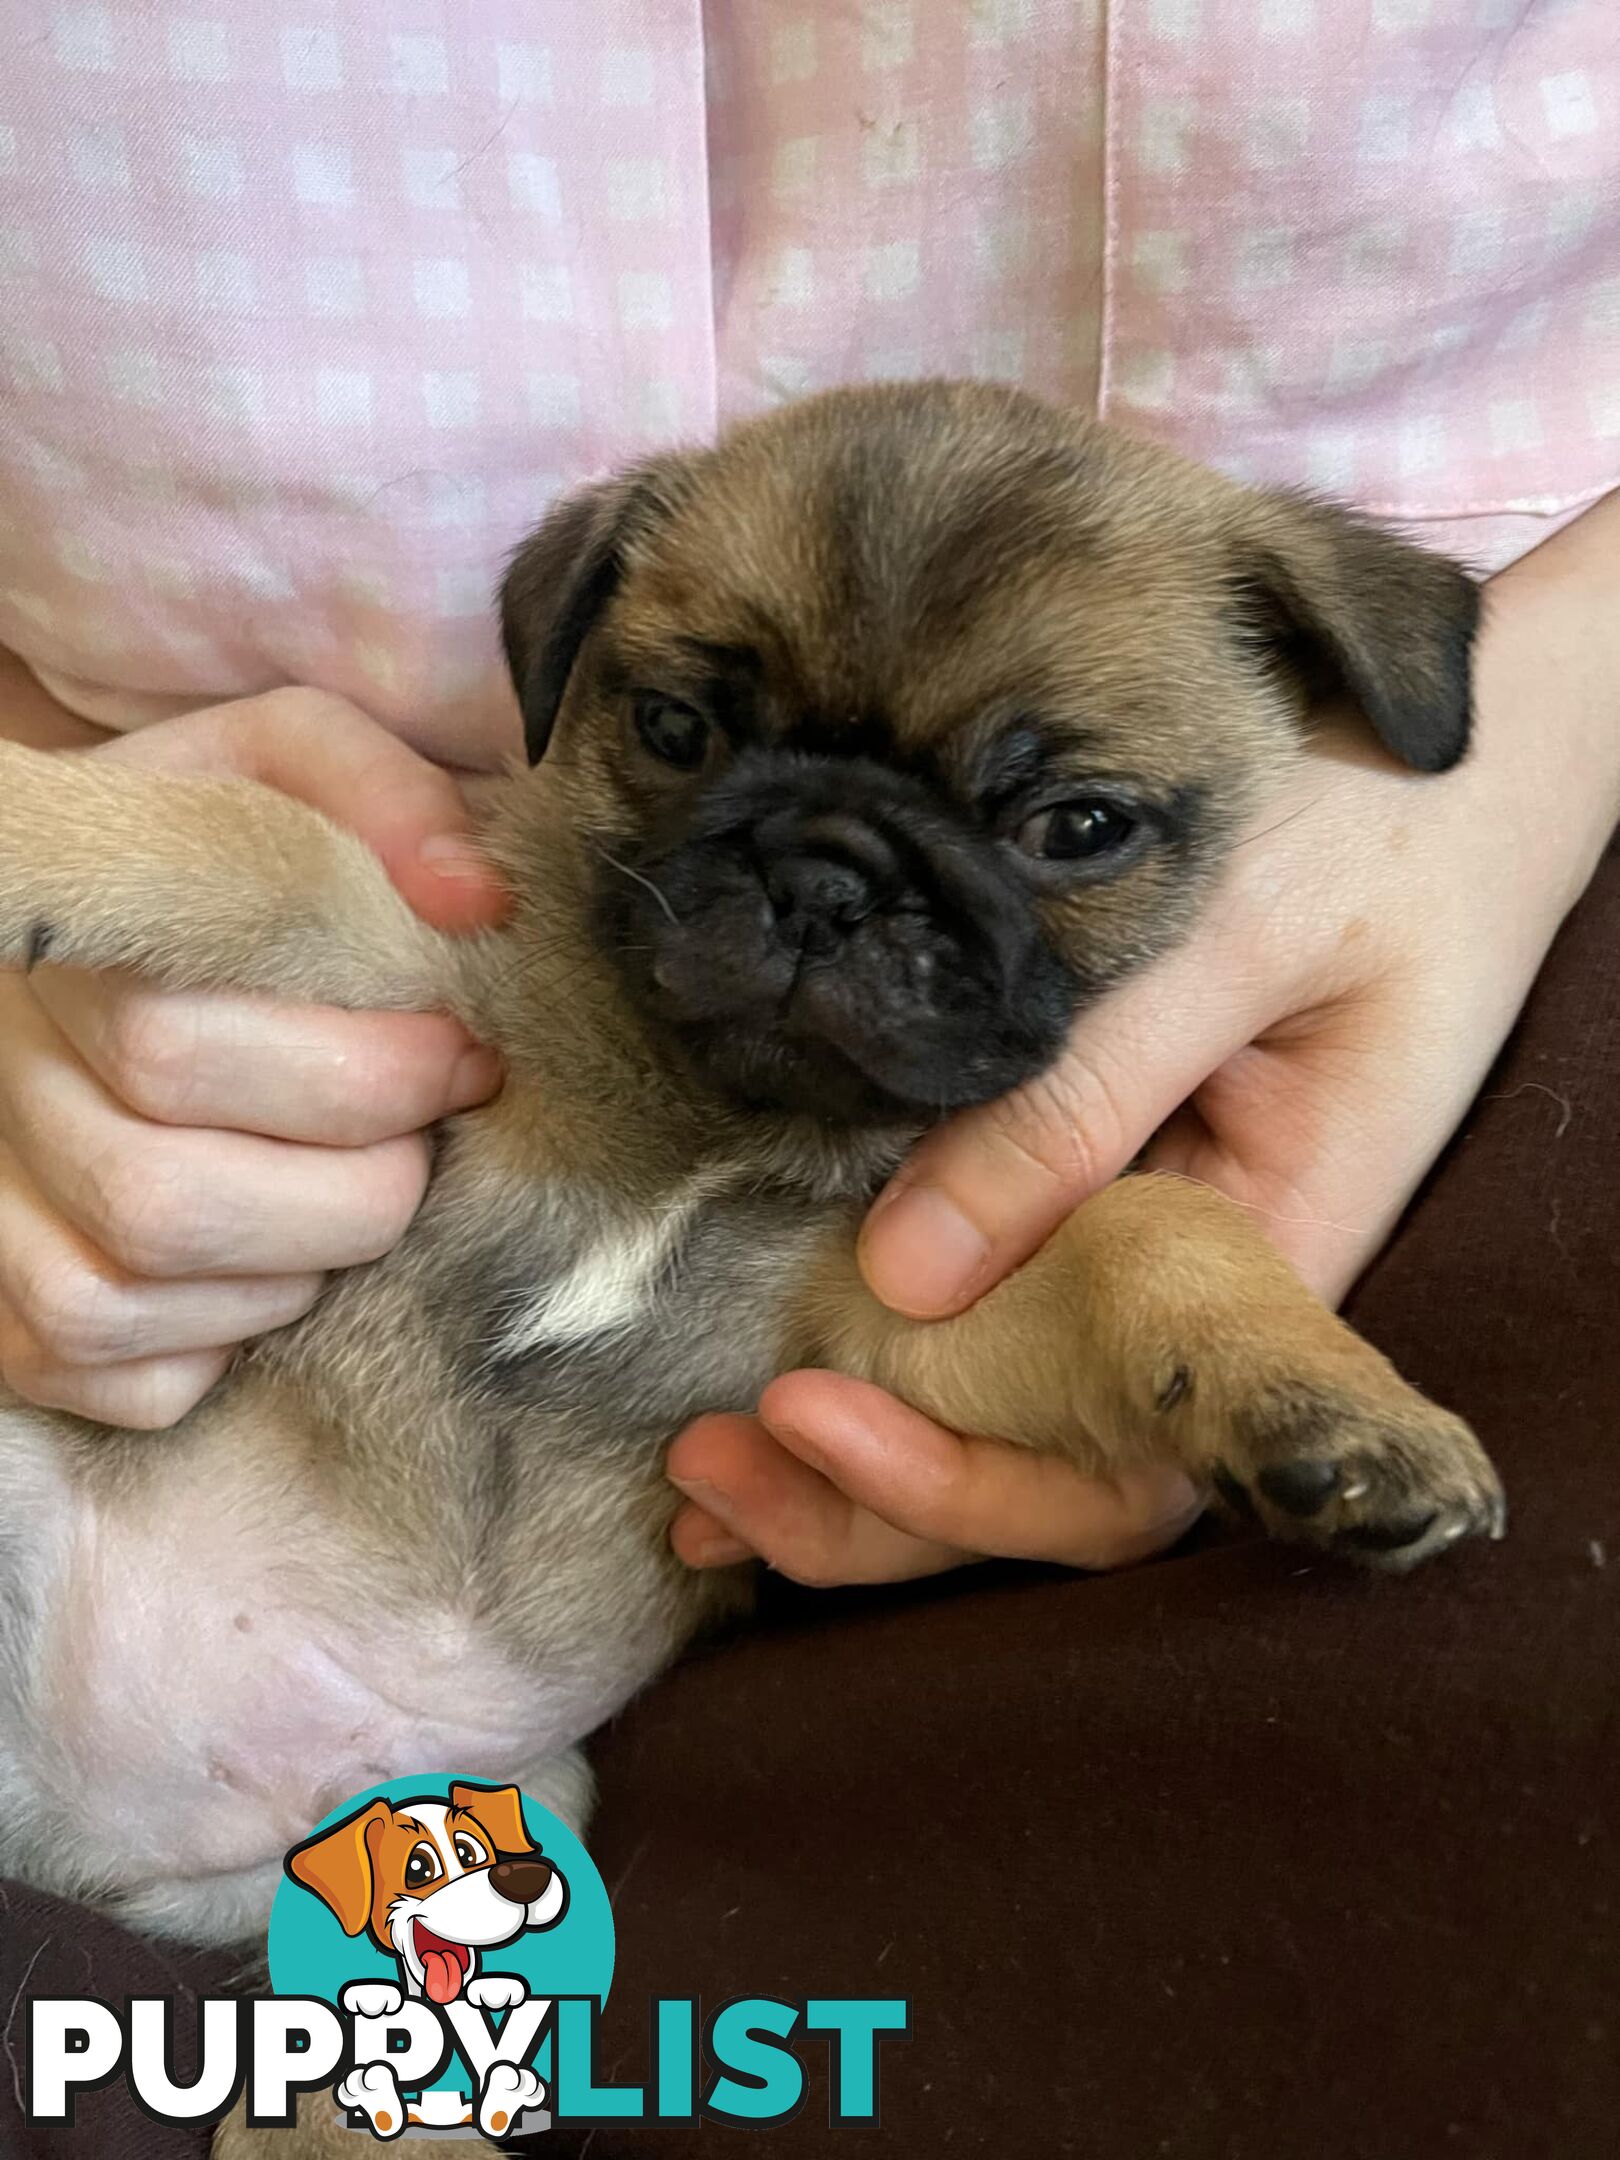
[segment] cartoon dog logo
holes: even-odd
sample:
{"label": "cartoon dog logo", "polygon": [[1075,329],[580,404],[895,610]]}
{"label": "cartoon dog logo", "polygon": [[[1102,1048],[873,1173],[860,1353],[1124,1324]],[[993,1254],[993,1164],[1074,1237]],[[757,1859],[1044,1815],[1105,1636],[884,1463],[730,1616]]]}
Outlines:
{"label": "cartoon dog logo", "polygon": [[[407,1994],[445,2006],[462,1996],[478,2010],[508,2010],[528,1993],[519,1976],[481,1972],[479,1954],[558,1923],[568,1908],[567,1881],[528,1836],[517,1788],[451,1784],[449,1799],[377,1800],[293,1848],[284,1860],[288,1875],[327,1905],[349,1937],[364,1935],[397,1961],[403,1991],[388,1983],[357,1982],[344,1990],[344,2007],[367,2016],[392,2016]],[[407,2109],[386,2062],[358,2069],[337,2088],[339,2104],[364,2112],[375,2135],[392,2138],[411,2126],[447,2127],[476,2119],[469,2094],[425,2093]],[[496,2063],[475,2112],[479,2129],[497,2135],[544,2098],[534,2070]]]}

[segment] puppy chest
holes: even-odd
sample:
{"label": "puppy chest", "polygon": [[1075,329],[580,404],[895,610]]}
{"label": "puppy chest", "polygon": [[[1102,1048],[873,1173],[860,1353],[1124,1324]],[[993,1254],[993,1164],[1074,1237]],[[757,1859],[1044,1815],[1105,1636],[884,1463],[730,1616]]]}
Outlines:
{"label": "puppy chest", "polygon": [[496,1317],[464,1364],[468,1386],[490,1408],[543,1422],[554,1445],[645,1451],[670,1439],[689,1418],[707,1409],[748,1407],[791,1356],[792,1318],[815,1254],[839,1219],[839,1210],[794,1197],[745,1194],[671,1203],[573,1244],[564,1263],[541,1284],[506,1284],[493,1301]]}

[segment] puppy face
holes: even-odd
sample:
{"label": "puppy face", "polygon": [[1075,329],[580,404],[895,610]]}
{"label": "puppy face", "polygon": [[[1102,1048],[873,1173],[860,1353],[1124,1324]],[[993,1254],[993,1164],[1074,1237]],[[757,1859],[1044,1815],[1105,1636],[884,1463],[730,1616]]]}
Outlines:
{"label": "puppy face", "polygon": [[930,1117],[1001,1092],[1044,1068],[1084,1003],[1174,940],[1250,810],[1290,763],[1308,688],[1347,686],[1393,753],[1429,771],[1453,763],[1465,746],[1475,593],[1460,571],[1328,506],[1249,493],[1161,452],[991,386],[924,384],[835,393],[739,428],[713,452],[659,461],[564,504],[516,558],[503,595],[503,623],[533,759],[547,751],[591,851],[600,937],[642,1014],[716,1090],[741,1103],[847,1121]]}

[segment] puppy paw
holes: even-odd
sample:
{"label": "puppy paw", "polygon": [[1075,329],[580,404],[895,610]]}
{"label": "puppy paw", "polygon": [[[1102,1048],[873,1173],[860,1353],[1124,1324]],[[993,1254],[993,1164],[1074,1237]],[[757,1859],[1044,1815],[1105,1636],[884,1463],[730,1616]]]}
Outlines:
{"label": "puppy paw", "polygon": [[386,2062],[358,2066],[338,2083],[334,2095],[339,2106],[364,2117],[376,2137],[389,2142],[402,2135],[406,2126],[406,2113],[395,2074]]}
{"label": "puppy paw", "polygon": [[489,2011],[505,2011],[525,2001],[528,1991],[525,1983],[519,1975],[485,1974],[468,1981],[464,1991],[466,1999],[477,2009]]}
{"label": "puppy paw", "polygon": [[1361,1395],[1352,1387],[1280,1381],[1234,1409],[1214,1481],[1237,1512],[1256,1516],[1274,1536],[1317,1546],[1385,1571],[1405,1571],[1468,1538],[1505,1536],[1506,1504],[1500,1480],[1468,1426],[1399,1383]]}
{"label": "puppy paw", "polygon": [[525,2111],[539,2107],[544,2102],[545,2090],[543,2082],[532,2068],[497,2062],[489,2070],[480,2096],[477,2119],[480,2130],[487,2136],[498,2136],[507,2131]]}
{"label": "puppy paw", "polygon": [[402,2007],[404,1998],[401,1989],[392,1982],[351,1982],[343,1988],[340,1998],[341,2007],[347,2015],[372,2018],[394,2016]]}

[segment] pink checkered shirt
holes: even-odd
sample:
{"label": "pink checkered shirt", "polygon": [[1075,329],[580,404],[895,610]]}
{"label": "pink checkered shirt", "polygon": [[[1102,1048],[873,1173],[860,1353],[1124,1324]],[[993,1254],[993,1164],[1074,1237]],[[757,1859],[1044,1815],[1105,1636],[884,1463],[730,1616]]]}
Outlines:
{"label": "pink checkered shirt", "polygon": [[1095,411],[1250,479],[1308,484],[1355,500],[1495,568],[1620,480],[1620,0],[641,0],[0,0],[0,398],[0,634],[67,702],[116,724],[292,680],[340,689],[436,755],[489,764],[515,742],[488,606],[500,559],[560,488],[644,449],[834,381],[941,371],[999,375]]}

